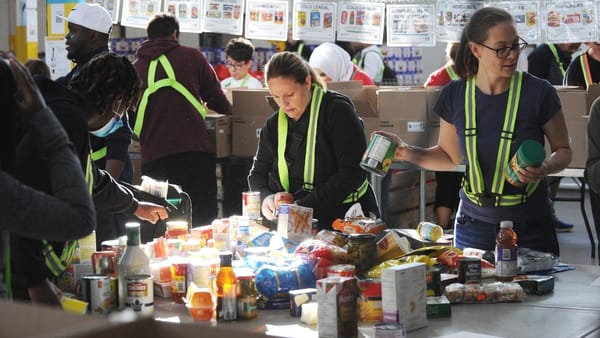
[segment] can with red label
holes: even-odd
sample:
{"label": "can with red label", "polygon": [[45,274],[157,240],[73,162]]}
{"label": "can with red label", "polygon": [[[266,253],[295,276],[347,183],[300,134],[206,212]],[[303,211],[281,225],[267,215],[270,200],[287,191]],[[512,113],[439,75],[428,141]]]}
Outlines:
{"label": "can with red label", "polygon": [[249,192],[242,192],[242,216],[246,216],[250,219],[256,219],[260,218],[261,206],[260,191],[251,191]]}
{"label": "can with red label", "polygon": [[112,309],[111,305],[110,290],[110,277],[107,275],[92,274],[81,277],[80,288],[80,294],[83,300],[88,303],[88,313],[93,314],[105,314],[110,313]]}
{"label": "can with red label", "polygon": [[149,275],[132,275],[126,277],[127,285],[126,306],[132,308],[134,312],[143,315],[152,315],[154,307],[153,298],[153,286],[152,277]]}
{"label": "can with red label", "polygon": [[355,270],[356,270],[354,265],[348,264],[335,264],[337,265],[332,265],[327,268],[327,277],[355,277],[356,275]]}
{"label": "can with red label", "polygon": [[367,322],[383,322],[382,299],[381,279],[369,279],[358,280],[358,294],[357,303],[359,320]]}

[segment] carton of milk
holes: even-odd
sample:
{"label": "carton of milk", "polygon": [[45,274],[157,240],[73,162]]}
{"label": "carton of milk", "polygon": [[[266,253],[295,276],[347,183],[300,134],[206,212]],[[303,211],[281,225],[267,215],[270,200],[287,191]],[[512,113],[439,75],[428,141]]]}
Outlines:
{"label": "carton of milk", "polygon": [[356,293],[357,287],[355,278],[347,277],[328,277],[317,281],[318,321],[318,337],[323,338],[352,337],[358,337],[358,314],[356,310]]}
{"label": "carton of milk", "polygon": [[421,263],[409,263],[384,269],[383,268],[381,277],[382,283],[382,299],[383,321],[386,323],[404,323],[409,331],[426,326],[427,321],[426,314],[426,306],[427,298],[426,289],[425,264]]}

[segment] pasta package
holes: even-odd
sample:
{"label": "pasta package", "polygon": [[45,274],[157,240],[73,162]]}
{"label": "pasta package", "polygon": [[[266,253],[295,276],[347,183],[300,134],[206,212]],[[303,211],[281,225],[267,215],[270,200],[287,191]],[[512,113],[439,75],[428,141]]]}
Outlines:
{"label": "pasta package", "polygon": [[279,207],[278,214],[278,232],[285,232],[288,239],[297,242],[301,242],[312,237],[312,221],[313,209],[311,208],[290,204],[284,204]]}

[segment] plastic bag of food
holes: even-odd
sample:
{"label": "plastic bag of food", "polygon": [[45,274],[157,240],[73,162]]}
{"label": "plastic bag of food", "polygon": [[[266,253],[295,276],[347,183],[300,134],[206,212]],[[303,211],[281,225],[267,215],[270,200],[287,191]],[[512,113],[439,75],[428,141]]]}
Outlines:
{"label": "plastic bag of food", "polygon": [[298,262],[285,266],[263,265],[257,270],[255,275],[256,287],[259,293],[268,299],[283,298],[289,299],[289,291],[304,288],[314,288],[316,285],[316,280],[312,270],[312,265],[307,262]]}
{"label": "plastic bag of food", "polygon": [[542,271],[549,270],[559,263],[559,258],[551,253],[547,253],[534,250],[526,248],[517,248],[517,264],[519,273],[527,273],[537,271]]}

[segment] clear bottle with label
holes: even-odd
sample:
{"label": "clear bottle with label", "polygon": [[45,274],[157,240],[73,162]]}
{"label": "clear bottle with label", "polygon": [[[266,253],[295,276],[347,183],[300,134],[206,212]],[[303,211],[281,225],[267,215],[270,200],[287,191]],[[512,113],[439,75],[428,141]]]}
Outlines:
{"label": "clear bottle with label", "polygon": [[217,302],[217,321],[234,321],[237,317],[237,279],[232,267],[232,252],[228,251],[219,252],[220,266],[216,276]]}
{"label": "clear bottle with label", "polygon": [[149,258],[143,249],[140,245],[140,223],[131,222],[126,224],[127,246],[118,263],[118,279],[119,309],[123,309],[125,307],[125,303],[127,296],[127,276],[136,275],[150,275],[150,263]]}
{"label": "clear bottle with label", "polygon": [[517,266],[517,235],[513,229],[513,221],[501,221],[500,228],[496,240],[496,279],[500,281],[512,281],[517,274],[518,269]]}

